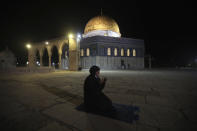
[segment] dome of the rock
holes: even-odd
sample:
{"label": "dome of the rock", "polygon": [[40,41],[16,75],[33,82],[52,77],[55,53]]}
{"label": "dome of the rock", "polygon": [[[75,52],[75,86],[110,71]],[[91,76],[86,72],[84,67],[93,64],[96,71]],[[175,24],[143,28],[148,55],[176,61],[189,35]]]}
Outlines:
{"label": "dome of the rock", "polygon": [[99,16],[93,17],[93,18],[89,20],[85,27],[84,33],[84,37],[85,37],[98,36],[96,35],[102,36],[119,37],[121,36],[120,31],[118,25],[115,20],[111,18],[106,16],[101,15]]}

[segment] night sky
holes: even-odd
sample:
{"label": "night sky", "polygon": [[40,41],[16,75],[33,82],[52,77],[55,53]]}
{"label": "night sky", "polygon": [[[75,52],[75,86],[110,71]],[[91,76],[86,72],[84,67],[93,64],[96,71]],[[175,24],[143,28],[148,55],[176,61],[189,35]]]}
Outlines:
{"label": "night sky", "polygon": [[67,35],[69,32],[78,33],[83,33],[86,23],[93,17],[100,14],[101,7],[103,11],[103,14],[112,17],[118,23],[122,37],[137,38],[144,39],[146,51],[144,55],[151,54],[153,58],[153,64],[156,66],[169,66],[184,65],[192,62],[197,54],[197,42],[196,38],[197,34],[197,21],[195,17],[197,16],[194,4],[186,1],[168,2],[163,3],[159,2],[150,3],[150,2],[141,3],[136,1],[130,1],[132,3],[111,1],[106,2],[100,1],[94,1],[81,3],[77,1],[69,2],[65,0],[64,2],[53,1],[53,2],[44,1],[40,2],[19,2],[1,3],[0,8],[0,50],[3,50],[7,46],[13,51],[18,58],[23,58],[26,53],[25,43],[30,42],[34,42],[41,41]]}

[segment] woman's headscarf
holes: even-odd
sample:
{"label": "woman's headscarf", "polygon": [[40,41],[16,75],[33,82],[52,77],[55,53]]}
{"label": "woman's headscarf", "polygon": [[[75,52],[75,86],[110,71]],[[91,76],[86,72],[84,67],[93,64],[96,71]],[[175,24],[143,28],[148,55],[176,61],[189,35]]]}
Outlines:
{"label": "woman's headscarf", "polygon": [[98,70],[99,72],[100,68],[99,67],[94,65],[95,66],[92,66],[89,70],[89,71],[91,75],[95,75]]}

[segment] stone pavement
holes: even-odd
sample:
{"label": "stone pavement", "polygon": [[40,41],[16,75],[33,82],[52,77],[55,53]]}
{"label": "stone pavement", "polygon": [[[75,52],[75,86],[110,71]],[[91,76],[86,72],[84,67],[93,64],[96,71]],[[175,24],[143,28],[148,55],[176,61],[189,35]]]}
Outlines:
{"label": "stone pavement", "polygon": [[175,131],[190,131],[197,130],[196,120],[197,114],[197,106],[196,102],[197,92],[197,86],[196,82],[197,78],[197,71],[185,70],[143,70],[137,71],[101,71],[101,75],[102,75],[108,78],[104,93],[111,98],[113,102],[126,105],[135,105],[140,108],[139,119],[138,121],[132,123],[128,123],[97,115],[87,113],[76,110],[75,108],[83,102],[83,82],[88,73],[87,71],[76,72],[64,71],[59,71],[51,73],[25,73],[1,74],[0,77],[0,131],[6,131],[10,130],[17,131],[73,131],[98,131],[102,130],[127,131]]}

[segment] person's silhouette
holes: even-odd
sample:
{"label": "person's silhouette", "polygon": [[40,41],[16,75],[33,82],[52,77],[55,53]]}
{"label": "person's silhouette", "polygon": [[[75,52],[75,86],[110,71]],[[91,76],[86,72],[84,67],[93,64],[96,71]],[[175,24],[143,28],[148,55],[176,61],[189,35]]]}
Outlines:
{"label": "person's silhouette", "polygon": [[99,75],[100,75],[100,68],[97,66],[92,66],[89,71],[90,73],[90,75],[85,79],[84,86],[84,102],[86,110],[86,111],[99,112],[105,113],[109,115],[114,114],[115,110],[112,105],[112,101],[102,92],[102,89],[105,87],[106,81],[108,79],[104,78],[101,79]]}

